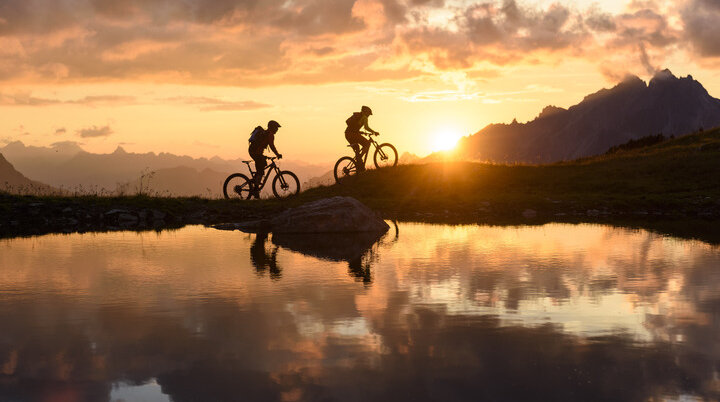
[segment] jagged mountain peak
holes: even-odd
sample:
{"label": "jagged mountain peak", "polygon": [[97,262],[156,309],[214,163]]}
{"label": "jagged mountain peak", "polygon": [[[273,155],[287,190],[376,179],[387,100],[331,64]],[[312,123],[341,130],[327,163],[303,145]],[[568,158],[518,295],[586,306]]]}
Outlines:
{"label": "jagged mountain peak", "polygon": [[[702,85],[690,76],[678,78],[668,69],[657,71],[648,85],[637,76],[629,76],[612,88],[600,90],[585,97],[583,101],[558,114],[560,109],[550,106],[545,108],[536,119],[523,124],[503,125],[489,125],[463,142],[460,154],[474,159],[491,160],[502,162],[554,162],[605,153],[610,147],[649,135],[682,135],[720,125],[720,100],[712,97]],[[557,115],[552,118],[544,118],[553,111]]]}
{"label": "jagged mountain peak", "polygon": [[555,115],[559,113],[566,112],[567,110],[561,107],[558,107],[553,105],[549,105],[545,107],[544,107],[538,116],[537,119],[548,117]]}

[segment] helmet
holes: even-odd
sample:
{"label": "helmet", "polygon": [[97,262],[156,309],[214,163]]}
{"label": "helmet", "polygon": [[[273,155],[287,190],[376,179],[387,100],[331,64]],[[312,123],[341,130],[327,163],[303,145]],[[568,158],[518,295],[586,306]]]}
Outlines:
{"label": "helmet", "polygon": [[365,114],[371,115],[373,114],[371,109],[367,106],[362,106],[361,111],[363,113],[367,113]]}
{"label": "helmet", "polygon": [[281,126],[278,122],[274,120],[270,120],[268,123],[268,129],[277,128],[281,127]]}

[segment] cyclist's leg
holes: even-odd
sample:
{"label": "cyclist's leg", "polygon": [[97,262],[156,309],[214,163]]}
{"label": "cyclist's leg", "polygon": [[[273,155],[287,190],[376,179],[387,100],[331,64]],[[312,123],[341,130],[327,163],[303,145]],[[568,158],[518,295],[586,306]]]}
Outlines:
{"label": "cyclist's leg", "polygon": [[[367,147],[369,148],[369,140],[365,139],[359,132],[346,131],[345,134],[346,139],[350,144],[355,153],[355,157],[357,168],[360,170],[364,170],[364,164],[362,160],[364,152],[367,152]],[[364,142],[367,142],[367,146],[366,148]]]}
{"label": "cyclist's leg", "polygon": [[250,154],[255,163],[256,171],[253,177],[254,183],[256,184],[256,188],[259,189],[264,172],[265,166],[266,168],[267,162],[265,156],[262,153],[258,154]]}
{"label": "cyclist's leg", "polygon": [[364,171],[365,169],[365,164],[363,160],[365,156],[368,153],[371,142],[366,138],[361,135],[359,135],[359,141],[358,141],[362,148],[357,158],[358,163],[358,167],[360,171]]}

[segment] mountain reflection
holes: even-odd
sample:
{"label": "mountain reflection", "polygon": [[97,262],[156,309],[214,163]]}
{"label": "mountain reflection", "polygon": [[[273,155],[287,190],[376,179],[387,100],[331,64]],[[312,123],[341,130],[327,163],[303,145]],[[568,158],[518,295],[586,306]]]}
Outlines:
{"label": "mountain reflection", "polygon": [[[0,400],[106,400],[121,387],[157,382],[159,390],[176,401],[223,400],[291,401],[298,400],[642,400],[720,397],[717,364],[720,359],[719,317],[720,251],[703,243],[664,238],[644,232],[597,226],[548,225],[534,228],[504,228],[401,225],[402,238],[341,242],[331,251],[312,250],[302,239],[248,237],[196,227],[161,235],[123,234],[52,236],[0,241]],[[363,286],[347,275],[348,265],[358,256],[372,267],[372,286]],[[256,273],[262,271],[274,276],[282,280],[271,282]]]}

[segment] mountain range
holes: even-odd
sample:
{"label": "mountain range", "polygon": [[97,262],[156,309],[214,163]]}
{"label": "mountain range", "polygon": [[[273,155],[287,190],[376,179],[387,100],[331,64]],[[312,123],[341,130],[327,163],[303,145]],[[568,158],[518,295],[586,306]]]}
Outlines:
{"label": "mountain range", "polygon": [[[133,194],[140,190],[147,193],[177,196],[201,196],[218,197],[222,195],[222,187],[224,180],[230,173],[237,172],[247,173],[247,168],[241,159],[227,160],[218,157],[208,158],[195,158],[167,153],[130,153],[119,147],[113,152],[108,154],[98,154],[87,152],[74,142],[59,142],[47,147],[27,146],[16,140],[0,148],[0,152],[20,171],[32,179],[57,187],[87,193],[110,194],[118,191]],[[284,159],[279,162],[281,169],[294,171],[298,176],[302,183],[327,171],[328,167]]]}
{"label": "mountain range", "polygon": [[6,160],[2,154],[0,154],[0,191],[17,194],[25,194],[46,195],[59,193],[57,190],[45,184],[31,180],[15,169],[13,165]]}
{"label": "mountain range", "polygon": [[647,84],[637,76],[629,76],[611,89],[603,89],[586,97],[579,103],[566,109],[547,105],[535,119],[526,123],[491,124],[474,134],[460,140],[455,154],[458,158],[510,163],[545,163],[579,158],[603,153],[613,146],[649,135],[677,136],[720,125],[720,100],[710,96],[705,88],[691,76],[679,78],[666,69],[657,72]]}

